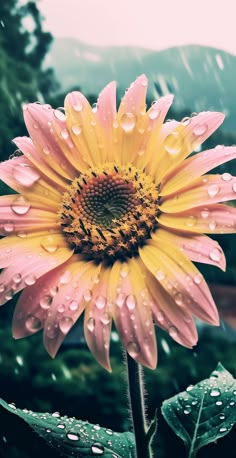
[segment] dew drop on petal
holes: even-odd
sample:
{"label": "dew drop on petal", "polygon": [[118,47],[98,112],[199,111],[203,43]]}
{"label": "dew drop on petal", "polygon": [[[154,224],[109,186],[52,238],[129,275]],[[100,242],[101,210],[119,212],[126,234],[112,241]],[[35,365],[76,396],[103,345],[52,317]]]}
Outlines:
{"label": "dew drop on petal", "polygon": [[4,227],[5,232],[9,233],[14,231],[15,228],[13,223],[9,222],[5,224]]}
{"label": "dew drop on petal", "polygon": [[174,296],[175,303],[180,306],[184,305],[183,304],[184,299],[183,298],[183,294],[179,292]]}
{"label": "dew drop on petal", "polygon": [[45,148],[44,146],[42,150],[45,155],[49,155],[50,154],[50,150],[46,145]]}
{"label": "dew drop on petal", "polygon": [[222,427],[219,429],[219,432],[223,433],[221,432],[226,432],[227,430],[227,428],[226,427]]}
{"label": "dew drop on petal", "polygon": [[26,285],[28,286],[33,285],[35,284],[37,279],[36,278],[33,274],[29,274],[31,275],[26,276],[24,280]]}
{"label": "dew drop on petal", "polygon": [[205,209],[206,210],[202,210],[201,213],[201,215],[203,219],[207,219],[209,216],[209,211]]}
{"label": "dew drop on petal", "polygon": [[104,296],[100,295],[96,297],[95,300],[95,304],[98,309],[103,309],[105,307],[106,303],[106,298]]}
{"label": "dew drop on petal", "polygon": [[161,281],[165,279],[165,273],[163,271],[159,270],[157,271],[155,277],[156,275],[157,280]]}
{"label": "dew drop on petal", "polygon": [[208,125],[204,123],[202,124],[200,124],[195,127],[194,126],[193,133],[194,135],[199,136],[203,135],[207,132],[208,128]]}
{"label": "dew drop on petal", "polygon": [[130,113],[126,113],[122,115],[120,122],[120,124],[122,128],[126,133],[130,132],[134,129],[136,122],[136,118],[134,114]]}
{"label": "dew drop on petal", "polygon": [[69,305],[69,309],[72,311],[76,311],[78,309],[79,305],[79,303],[77,301],[73,300],[72,300]]}
{"label": "dew drop on petal", "polygon": [[58,336],[59,330],[58,324],[56,323],[53,325],[49,325],[46,329],[46,334],[49,339],[54,339]]}
{"label": "dew drop on petal", "polygon": [[210,223],[209,221],[209,228],[212,232],[213,231],[216,229],[216,222],[215,221],[211,221]]}
{"label": "dew drop on petal", "polygon": [[149,110],[148,114],[149,118],[149,119],[153,120],[158,118],[159,114],[159,111],[153,107]]}
{"label": "dew drop on petal", "polygon": [[65,140],[68,139],[69,135],[69,133],[67,129],[62,129],[60,133],[61,137]]}
{"label": "dew drop on petal", "polygon": [[128,295],[126,299],[126,305],[129,310],[133,310],[135,307],[137,303],[136,299],[134,295]]}
{"label": "dew drop on petal", "polygon": [[13,202],[11,206],[13,212],[19,215],[25,215],[29,210],[31,206],[23,196],[17,196],[15,200]]}
{"label": "dew drop on petal", "polygon": [[177,338],[178,334],[178,333],[177,329],[173,326],[172,325],[169,329],[169,334],[173,339]]}
{"label": "dew drop on petal", "polygon": [[88,302],[91,300],[92,296],[92,292],[90,290],[86,290],[83,295],[85,301]]}
{"label": "dew drop on petal", "polygon": [[41,241],[40,239],[40,244],[42,248],[46,251],[50,253],[54,253],[58,248],[58,246],[53,236],[44,236],[46,237],[42,237]]}
{"label": "dew drop on petal", "polygon": [[221,393],[219,389],[212,389],[210,393],[211,398],[212,397],[216,397],[220,395]]}
{"label": "dew drop on petal", "polygon": [[128,263],[123,263],[121,268],[120,275],[121,273],[121,277],[125,278],[128,275],[129,271],[129,267]]}
{"label": "dew drop on petal", "polygon": [[226,172],[227,173],[223,173],[221,177],[224,181],[230,181],[232,179],[232,175],[231,174]]}
{"label": "dew drop on petal", "polygon": [[195,275],[193,279],[195,284],[199,285],[202,281],[202,275],[199,273]]}
{"label": "dew drop on petal", "polygon": [[40,175],[36,169],[32,167],[27,164],[17,164],[13,169],[13,175],[17,182],[21,185],[26,186],[24,187],[29,187],[31,186],[39,180],[40,176]]}
{"label": "dew drop on petal", "polygon": [[186,220],[186,226],[191,227],[193,227],[195,224],[196,226],[197,218],[193,216],[189,216]]}
{"label": "dew drop on petal", "polygon": [[41,320],[37,317],[31,314],[26,317],[25,324],[26,329],[31,332],[35,332],[41,329]]}
{"label": "dew drop on petal", "polygon": [[73,109],[77,112],[78,112],[82,111],[83,107],[82,103],[78,101],[74,106],[73,104]]}
{"label": "dew drop on petal", "polygon": [[52,297],[50,295],[46,295],[44,296],[40,299],[39,303],[42,309],[46,310],[49,309],[50,306],[52,302]]}
{"label": "dew drop on petal", "polygon": [[106,325],[110,323],[111,319],[109,314],[108,313],[104,313],[101,317],[100,320],[102,324]]}
{"label": "dew drop on petal", "polygon": [[185,117],[181,120],[181,124],[185,126],[189,125],[191,121],[191,118],[189,117]]}
{"label": "dew drop on petal", "polygon": [[156,316],[157,320],[161,323],[163,323],[165,319],[164,314],[160,311],[159,310],[156,314]]}
{"label": "dew drop on petal", "polygon": [[64,113],[58,109],[54,109],[56,110],[53,110],[54,115],[57,119],[61,121],[65,121],[66,117]]}
{"label": "dew drop on petal", "polygon": [[67,334],[73,325],[74,323],[72,318],[70,317],[62,317],[59,321],[59,327],[63,334]]}
{"label": "dew drop on petal", "polygon": [[137,357],[140,352],[140,348],[138,344],[139,343],[137,343],[133,341],[129,341],[131,342],[128,342],[127,347],[127,351],[130,355],[130,356],[134,358]]}
{"label": "dew drop on petal", "polygon": [[57,425],[57,428],[61,429],[65,429],[65,425],[60,423]]}
{"label": "dew drop on petal", "polygon": [[211,250],[209,256],[213,261],[219,262],[221,258],[221,251],[217,248],[215,248]]}
{"label": "dew drop on petal", "polygon": [[60,279],[60,283],[63,284],[68,284],[70,282],[71,276],[70,271],[66,270],[68,271],[66,271],[61,275]]}
{"label": "dew drop on petal", "polygon": [[67,438],[70,440],[74,441],[78,441],[80,439],[79,435],[71,432],[68,432],[67,434]]}
{"label": "dew drop on petal", "polygon": [[216,404],[217,406],[221,406],[223,404],[222,401],[217,401]]}
{"label": "dew drop on petal", "polygon": [[183,412],[185,412],[183,413],[187,415],[191,413],[191,406],[190,405],[186,405]]}
{"label": "dew drop on petal", "polygon": [[80,125],[74,124],[76,125],[72,125],[71,129],[74,134],[75,135],[77,136],[81,134],[82,130],[82,127]]}
{"label": "dew drop on petal", "polygon": [[208,191],[207,189],[208,194],[210,197],[214,197],[219,193],[220,189],[220,187],[218,185],[214,184],[210,186],[209,185]]}
{"label": "dew drop on petal", "polygon": [[65,309],[65,305],[62,303],[58,305],[57,309],[58,313],[64,313]]}
{"label": "dew drop on petal", "polygon": [[164,147],[168,154],[169,153],[171,155],[179,154],[182,148],[182,139],[181,135],[177,132],[173,132],[167,136],[164,141]]}
{"label": "dew drop on petal", "polygon": [[95,443],[91,446],[91,451],[93,455],[97,456],[101,455],[100,456],[104,454],[104,446],[100,443],[97,442]]}
{"label": "dew drop on petal", "polygon": [[232,186],[233,191],[236,192],[236,182],[234,182]]}
{"label": "dew drop on petal", "polygon": [[13,277],[13,282],[17,284],[21,282],[22,278],[21,274],[17,273],[19,274],[15,274]]}
{"label": "dew drop on petal", "polygon": [[122,307],[124,303],[125,299],[125,297],[126,297],[124,293],[119,293],[116,298],[116,304],[118,307]]}
{"label": "dew drop on petal", "polygon": [[86,324],[87,325],[87,329],[91,332],[93,332],[95,328],[95,319],[93,318],[89,318]]}

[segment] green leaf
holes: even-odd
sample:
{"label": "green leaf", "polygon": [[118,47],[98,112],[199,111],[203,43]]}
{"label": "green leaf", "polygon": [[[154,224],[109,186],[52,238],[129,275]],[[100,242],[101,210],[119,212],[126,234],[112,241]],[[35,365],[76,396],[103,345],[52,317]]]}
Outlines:
{"label": "green leaf", "polygon": [[[134,455],[135,446],[133,434],[129,432],[125,433],[117,433],[107,428],[103,428],[98,425],[95,425],[65,416],[61,416],[58,412],[52,414],[46,413],[37,413],[23,409],[23,410],[16,408],[14,404],[8,404],[0,398],[0,425],[1,423],[0,432],[5,435],[6,429],[4,415],[7,411],[11,413],[11,418],[17,416],[20,423],[26,422],[30,428],[20,430],[25,437],[21,439],[27,448],[27,440],[30,444],[29,436],[35,435],[35,433],[46,441],[47,445],[56,449],[57,453],[52,455],[79,458],[88,458],[101,456],[103,458],[132,458]],[[14,433],[12,430],[12,423],[9,422],[11,430],[10,433],[14,438]]]}
{"label": "green leaf", "polygon": [[162,413],[169,425],[173,430],[184,442],[186,447],[189,452],[188,458],[196,457],[196,452],[202,447],[228,434],[236,422],[236,381],[228,371],[219,363],[215,371],[213,371],[209,378],[200,382],[194,386],[190,386],[183,392],[165,401],[162,406]]}

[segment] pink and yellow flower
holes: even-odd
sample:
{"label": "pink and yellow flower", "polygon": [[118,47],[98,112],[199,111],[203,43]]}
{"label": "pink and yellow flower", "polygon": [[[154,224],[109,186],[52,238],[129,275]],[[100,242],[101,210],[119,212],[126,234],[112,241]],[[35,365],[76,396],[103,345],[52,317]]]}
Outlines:
{"label": "pink and yellow flower", "polygon": [[28,336],[44,328],[44,343],[49,353],[54,357],[66,334],[84,312],[84,332],[88,346],[100,364],[110,371],[109,348],[111,328],[113,319],[123,345],[130,355],[140,363],[151,368],[156,367],[157,351],[154,324],[164,329],[180,344],[190,348],[197,343],[197,334],[193,316],[213,325],[219,325],[218,312],[205,280],[191,261],[204,262],[225,269],[225,259],[220,245],[203,234],[229,233],[235,231],[236,209],[221,202],[236,199],[236,178],[227,173],[220,175],[207,174],[209,170],[236,157],[236,147],[219,147],[190,156],[222,123],[224,115],[217,112],[204,112],[180,122],[172,121],[162,124],[173,99],[171,95],[160,98],[146,111],[147,78],[143,74],[127,89],[117,112],[116,105],[115,82],[108,84],[99,96],[96,109],[92,108],[84,96],[78,92],[69,93],[65,100],[65,114],[46,105],[30,104],[24,107],[24,118],[30,137],[21,137],[13,140],[23,154],[0,164],[0,178],[18,193],[0,197],[0,247],[0,300],[2,304],[23,289],[15,310],[13,321],[13,333],[16,338]]}

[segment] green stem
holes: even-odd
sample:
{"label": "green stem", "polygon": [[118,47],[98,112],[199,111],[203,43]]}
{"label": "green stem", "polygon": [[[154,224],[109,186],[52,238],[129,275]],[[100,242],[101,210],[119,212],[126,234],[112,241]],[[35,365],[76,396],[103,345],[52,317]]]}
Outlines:
{"label": "green stem", "polygon": [[155,427],[153,427],[154,423],[152,422],[149,428],[145,414],[144,386],[143,377],[143,371],[141,366],[132,358],[127,354],[126,361],[127,361],[128,379],[128,390],[131,414],[136,444],[136,454],[137,458],[152,458],[153,456],[151,445],[153,437],[156,431],[156,421],[155,423]]}

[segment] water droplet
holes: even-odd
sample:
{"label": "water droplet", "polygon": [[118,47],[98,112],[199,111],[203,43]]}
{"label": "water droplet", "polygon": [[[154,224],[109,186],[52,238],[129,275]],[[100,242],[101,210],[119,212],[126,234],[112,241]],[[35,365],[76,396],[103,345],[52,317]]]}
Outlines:
{"label": "water droplet", "polygon": [[46,329],[46,334],[49,339],[54,339],[58,336],[59,330],[58,324],[56,323],[53,325],[49,325]]}
{"label": "water droplet", "polygon": [[193,385],[189,385],[186,389],[187,392],[192,391],[192,389],[195,387]]}
{"label": "water droplet", "polygon": [[186,224],[188,227],[192,227],[196,224],[197,220],[197,218],[193,216],[188,216],[188,218],[186,220]]}
{"label": "water droplet", "polygon": [[216,228],[216,222],[215,221],[211,221],[208,226],[211,231],[214,231]]}
{"label": "water droplet", "polygon": [[104,446],[100,443],[97,442],[95,443],[91,446],[91,451],[93,454],[94,455],[103,455],[104,453]]}
{"label": "water droplet", "polygon": [[79,305],[79,303],[77,301],[73,300],[72,300],[69,305],[69,309],[72,311],[76,311],[78,309]]}
{"label": "water droplet", "polygon": [[178,337],[178,333],[177,329],[173,326],[172,325],[169,329],[169,335],[174,339]]}
{"label": "water droplet", "polygon": [[57,428],[61,429],[65,429],[65,425],[64,424],[60,424],[60,422],[57,426]]}
{"label": "water droplet", "polygon": [[70,317],[63,317],[59,320],[59,324],[60,330],[61,330],[63,334],[67,334],[73,325],[74,323],[72,318]]}
{"label": "water droplet", "polygon": [[106,429],[106,433],[110,435],[113,435],[113,431],[110,429]]}
{"label": "water droplet", "polygon": [[184,117],[181,121],[181,123],[185,126],[189,125],[191,121],[191,118],[189,117]]}
{"label": "water droplet", "polygon": [[183,143],[181,135],[177,132],[173,132],[167,136],[164,141],[164,147],[167,152],[171,155],[179,154],[182,148],[182,143]]}
{"label": "water droplet", "polygon": [[45,148],[44,146],[42,150],[45,155],[49,155],[50,154],[50,150],[46,145]]}
{"label": "water droplet", "polygon": [[24,232],[26,231],[19,231],[19,233],[18,231],[16,235],[21,238],[24,238],[28,235]]}
{"label": "water droplet", "polygon": [[37,279],[36,278],[33,274],[31,274],[27,276],[26,277],[24,280],[26,285],[28,286],[33,285],[35,284]]}
{"label": "water droplet", "polygon": [[104,313],[100,319],[101,323],[105,325],[109,324],[111,320],[110,315],[108,313]]}
{"label": "water droplet", "polygon": [[79,101],[73,106],[73,109],[78,112],[82,111],[83,107],[82,103]]}
{"label": "water droplet", "polygon": [[236,192],[236,182],[234,182],[232,186],[233,191]]}
{"label": "water droplet", "polygon": [[122,307],[124,303],[125,299],[125,297],[126,297],[124,293],[119,293],[116,298],[116,304],[118,307]]}
{"label": "water droplet", "polygon": [[88,302],[91,300],[92,296],[92,292],[90,290],[86,290],[83,295],[85,301]]}
{"label": "water droplet", "polygon": [[79,125],[72,125],[71,129],[73,133],[77,136],[81,134],[82,130],[82,127]]}
{"label": "water droplet", "polygon": [[191,413],[191,406],[190,405],[186,405],[183,412],[185,412],[183,413],[187,415]]}
{"label": "water droplet", "polygon": [[227,430],[227,428],[225,427],[221,427],[219,430],[219,432],[226,432]]}
{"label": "water droplet", "polygon": [[30,204],[27,201],[23,196],[16,196],[18,197],[14,200],[12,205],[11,206],[13,212],[19,215],[24,215],[28,212],[30,208]]}
{"label": "water droplet", "polygon": [[134,129],[136,121],[136,118],[134,114],[130,113],[126,113],[122,115],[120,122],[122,128],[126,133],[130,132]]}
{"label": "water droplet", "polygon": [[25,322],[25,326],[27,330],[33,333],[34,332],[36,332],[41,329],[42,324],[40,319],[39,318],[31,314],[27,316]]}
{"label": "water droplet", "polygon": [[203,219],[207,219],[209,216],[209,211],[207,210],[202,210],[201,213],[201,215]]}
{"label": "water droplet", "polygon": [[156,314],[156,316],[157,320],[161,323],[163,323],[165,318],[163,313],[160,311],[159,310]]}
{"label": "water droplet", "polygon": [[158,272],[157,270],[156,276],[157,280],[161,281],[165,279],[165,275],[163,271],[159,270]]}
{"label": "water droplet", "polygon": [[199,273],[194,276],[194,280],[195,284],[199,285],[202,281],[202,275]]}
{"label": "water droplet", "polygon": [[93,332],[95,328],[95,319],[93,318],[89,318],[87,322],[87,327],[90,332]]}
{"label": "water droplet", "polygon": [[106,303],[106,298],[104,296],[100,295],[96,297],[95,300],[95,304],[98,309],[103,309],[105,307]]}
{"label": "water droplet", "polygon": [[52,302],[52,297],[50,295],[46,295],[44,296],[40,299],[39,303],[42,309],[47,310],[50,306]]}
{"label": "water droplet", "polygon": [[14,283],[16,283],[17,284],[21,282],[22,278],[21,274],[17,273],[19,274],[15,274],[13,277],[13,279]]}
{"label": "water droplet", "polygon": [[180,306],[184,305],[183,304],[183,299],[184,301],[183,296],[184,295],[180,292],[178,292],[174,297],[175,303]]}
{"label": "water droplet", "polygon": [[230,181],[232,179],[232,175],[229,173],[223,173],[221,177],[224,181]]}
{"label": "water droplet", "polygon": [[4,283],[0,283],[0,293],[3,293],[5,291],[5,287]]}
{"label": "water droplet", "polygon": [[223,414],[222,414],[218,417],[222,420],[226,419],[225,418],[225,415]]}
{"label": "water droplet", "polygon": [[42,248],[46,251],[50,253],[54,253],[58,248],[58,244],[55,242],[55,238],[52,236],[45,236],[40,240],[40,244]]}
{"label": "water droplet", "polygon": [[61,136],[64,140],[68,139],[69,135],[69,133],[67,129],[62,129],[64,130],[61,130],[60,134]]}
{"label": "water droplet", "polygon": [[52,415],[52,417],[59,418],[60,417],[60,413],[58,412],[54,412]]}
{"label": "water droplet", "polygon": [[24,187],[29,187],[31,186],[39,180],[40,176],[37,170],[27,164],[17,164],[13,169],[13,175],[17,182],[21,185],[26,186]]}
{"label": "water droplet", "polygon": [[8,406],[13,409],[16,410],[16,407],[14,403],[9,403]]}
{"label": "water droplet", "polygon": [[223,404],[222,401],[217,401],[216,404],[217,406],[221,406]]}
{"label": "water droplet", "polygon": [[70,440],[74,441],[78,441],[80,438],[81,437],[77,434],[70,432],[67,433],[67,438]]}
{"label": "water droplet", "polygon": [[219,248],[215,248],[211,250],[209,256],[213,261],[219,262],[221,259],[221,252]]}
{"label": "water droplet", "polygon": [[133,310],[135,307],[137,303],[136,299],[134,295],[128,295],[126,299],[126,305],[129,310]]}
{"label": "water droplet", "polygon": [[53,112],[55,117],[59,120],[61,121],[65,121],[66,119],[66,118],[65,114],[61,111],[59,110],[61,109],[55,109]]}
{"label": "water droplet", "polygon": [[153,107],[152,106],[148,113],[149,119],[153,120],[158,118],[160,112],[156,109]]}
{"label": "water droplet", "polygon": [[57,309],[58,313],[64,313],[65,309],[65,305],[62,303],[58,305]]}
{"label": "water droplet", "polygon": [[220,187],[218,185],[214,184],[210,186],[209,185],[208,191],[207,189],[208,194],[210,197],[214,197],[219,193],[220,189]]}
{"label": "water droplet", "polygon": [[70,282],[71,278],[70,270],[69,272],[68,270],[66,271],[61,275],[60,279],[60,283],[63,284],[68,284]]}
{"label": "water droplet", "polygon": [[210,393],[210,396],[215,397],[219,396],[221,394],[219,389],[212,389]]}
{"label": "water droplet", "polygon": [[208,129],[208,125],[204,123],[203,124],[199,124],[195,126],[193,130],[193,134],[197,136],[200,136],[206,133]]}
{"label": "water droplet", "polygon": [[130,355],[133,358],[137,357],[140,352],[140,348],[139,344],[133,341],[130,341],[127,345],[127,351]]}

